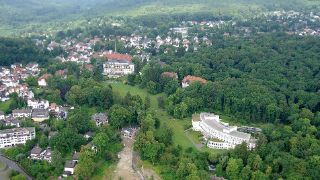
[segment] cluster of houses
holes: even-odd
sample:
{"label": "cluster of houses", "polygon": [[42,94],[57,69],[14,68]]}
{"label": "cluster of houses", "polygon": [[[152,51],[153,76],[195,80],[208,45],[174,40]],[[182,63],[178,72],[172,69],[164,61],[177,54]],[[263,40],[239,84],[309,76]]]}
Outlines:
{"label": "cluster of houses", "polygon": [[235,148],[235,146],[244,142],[247,143],[248,148],[251,149],[255,148],[256,143],[256,139],[254,139],[251,135],[251,134],[238,131],[238,130],[237,126],[231,126],[227,123],[223,122],[218,115],[207,113],[202,113],[198,114],[194,114],[192,118],[192,126],[194,131],[200,131],[204,136],[207,141],[207,145],[209,148],[220,149],[231,149]]}
{"label": "cluster of houses", "polygon": [[[69,111],[70,107],[57,106],[55,103],[51,103],[50,107],[48,101],[44,100],[31,100],[27,102],[30,108],[18,109],[13,110],[11,114],[5,115],[5,113],[1,111],[0,112],[0,124],[3,126],[10,127],[14,127],[18,128],[21,127],[21,120],[28,118],[32,119],[34,122],[38,122],[40,123],[50,118],[50,115],[59,119],[66,119]],[[32,104],[29,103],[31,102]]]}
{"label": "cluster of houses", "polygon": [[0,111],[0,115],[4,115],[0,117],[0,119],[2,123],[7,126],[9,125],[12,126],[20,127],[20,121],[21,119],[30,118],[34,121],[37,122],[42,122],[50,118],[50,115],[57,118],[62,119],[66,119],[68,113],[69,107],[58,106],[54,103],[48,104],[50,103],[46,100],[42,100],[30,99],[27,102],[28,108],[20,109],[16,109],[12,111],[12,114],[9,114],[5,116],[4,113]]}
{"label": "cluster of houses", "polygon": [[42,160],[46,161],[50,163],[52,162],[52,150],[49,148],[42,150],[40,147],[36,146],[31,150],[30,155],[30,157],[28,158],[35,160]]}
{"label": "cluster of houses", "polygon": [[101,41],[101,39],[97,37],[96,37],[92,39],[87,38],[82,42],[80,42],[74,39],[67,38],[63,40],[59,43],[52,41],[48,44],[47,48],[50,52],[51,51],[57,48],[62,48],[66,53],[67,51],[68,55],[65,59],[65,57],[61,57],[61,61],[64,62],[74,62],[83,64],[84,63],[90,63],[91,58],[96,56],[100,56],[98,54],[94,52],[94,46],[96,43]]}
{"label": "cluster of houses", "polygon": [[10,68],[0,67],[0,77],[1,81],[0,86],[0,100],[3,102],[9,100],[9,95],[13,93],[16,93],[21,97],[25,99],[33,98],[34,94],[29,89],[27,84],[23,83],[23,81],[27,79],[30,76],[37,76],[40,72],[38,65],[38,64],[34,63],[30,63],[25,66],[21,64],[12,64]]}

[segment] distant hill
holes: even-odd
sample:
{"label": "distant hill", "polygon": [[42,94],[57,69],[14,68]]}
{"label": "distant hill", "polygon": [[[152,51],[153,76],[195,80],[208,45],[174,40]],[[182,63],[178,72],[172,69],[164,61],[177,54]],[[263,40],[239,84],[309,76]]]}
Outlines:
{"label": "distant hill", "polygon": [[305,0],[0,0],[0,32],[3,36],[10,32],[18,32],[33,24],[39,24],[63,21],[68,21],[95,17],[98,16],[119,15],[134,16],[167,13],[182,13],[186,12],[190,13],[195,12],[211,12],[216,14],[220,13],[230,15],[246,14],[247,13],[259,11],[266,9],[273,9],[282,8],[293,9],[306,7],[314,5],[320,5],[319,1]]}

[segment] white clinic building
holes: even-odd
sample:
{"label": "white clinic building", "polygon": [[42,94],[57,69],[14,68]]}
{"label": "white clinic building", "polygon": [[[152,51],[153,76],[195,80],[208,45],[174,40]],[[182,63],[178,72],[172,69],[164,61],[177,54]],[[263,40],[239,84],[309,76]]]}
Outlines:
{"label": "white clinic building", "polygon": [[23,145],[25,144],[27,140],[31,140],[34,139],[36,134],[34,126],[29,128],[17,128],[1,130],[0,133],[0,148],[12,147],[18,145]]}
{"label": "white clinic building", "polygon": [[200,115],[198,114],[193,115],[192,120],[192,122],[193,130],[202,132],[202,133],[208,140],[207,145],[209,148],[220,149],[230,149],[235,148],[235,146],[244,142],[248,143],[248,148],[251,149],[255,147],[255,139],[251,137],[251,135],[250,134],[237,131],[237,126],[231,126],[227,123],[222,122],[218,115],[207,113],[200,113]]}

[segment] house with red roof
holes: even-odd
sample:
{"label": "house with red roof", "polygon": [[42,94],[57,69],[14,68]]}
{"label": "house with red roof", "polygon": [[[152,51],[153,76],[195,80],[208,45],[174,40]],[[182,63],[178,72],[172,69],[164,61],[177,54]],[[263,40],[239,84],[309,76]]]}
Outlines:
{"label": "house with red roof", "polygon": [[178,79],[178,77],[177,73],[173,72],[163,72],[161,75],[161,77],[171,78],[176,79]]}
{"label": "house with red roof", "polygon": [[46,87],[47,85],[47,81],[51,76],[52,75],[45,73],[47,74],[43,74],[40,78],[39,76],[38,83],[38,85],[42,87]]}
{"label": "house with red roof", "polygon": [[189,86],[194,82],[200,82],[202,84],[208,83],[206,82],[208,81],[200,77],[188,75],[189,76],[184,77],[184,79],[182,81],[182,88],[185,88]]}
{"label": "house with red roof", "polygon": [[111,52],[111,53],[106,54],[107,61],[103,65],[103,74],[111,78],[116,78],[130,74],[134,73],[134,65],[132,62],[132,56],[125,54],[115,53]]}

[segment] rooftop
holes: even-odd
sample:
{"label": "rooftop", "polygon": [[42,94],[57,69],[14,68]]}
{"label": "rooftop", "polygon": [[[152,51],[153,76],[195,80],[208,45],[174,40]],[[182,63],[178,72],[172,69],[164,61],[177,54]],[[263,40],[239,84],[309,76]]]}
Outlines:
{"label": "rooftop", "polygon": [[65,168],[74,168],[76,164],[74,161],[70,160],[68,161],[66,161],[65,164]]}
{"label": "rooftop", "polygon": [[16,113],[20,114],[21,113],[30,113],[33,111],[30,109],[16,109],[11,112],[15,114]]}
{"label": "rooftop", "polygon": [[183,77],[185,78],[181,81],[184,83],[188,83],[187,82],[189,83],[192,82],[197,81],[203,84],[204,84],[208,81],[200,77],[188,75],[189,76]]}
{"label": "rooftop", "polygon": [[35,127],[27,127],[25,128],[16,128],[8,129],[0,130],[0,134],[17,133],[15,132],[24,132],[28,131],[28,132],[32,131],[35,132]]}
{"label": "rooftop", "polygon": [[42,151],[43,150],[39,147],[35,146],[36,147],[33,147],[32,151],[31,149],[31,154],[35,154],[39,155]]}
{"label": "rooftop", "polygon": [[177,76],[178,78],[177,73],[173,72],[164,72],[160,75],[163,77],[177,78]]}
{"label": "rooftop", "polygon": [[106,56],[109,61],[112,60],[121,60],[132,61],[132,56],[131,56],[127,54],[114,53],[110,53],[106,55]]}
{"label": "rooftop", "polygon": [[79,152],[75,152],[72,157],[73,160],[79,160],[80,153]]}
{"label": "rooftop", "polygon": [[[213,114],[205,113],[201,113],[200,115],[200,119],[206,124],[217,131],[220,131],[221,133],[225,133],[230,135],[233,136],[240,138],[249,140],[251,136],[250,134],[245,133],[237,131],[235,126],[230,126],[226,123],[224,123],[220,122],[219,117]],[[218,117],[218,119],[216,118]]]}
{"label": "rooftop", "polygon": [[48,117],[49,115],[49,114],[48,110],[42,109],[34,109],[32,113],[32,117],[34,118],[35,117]]}

